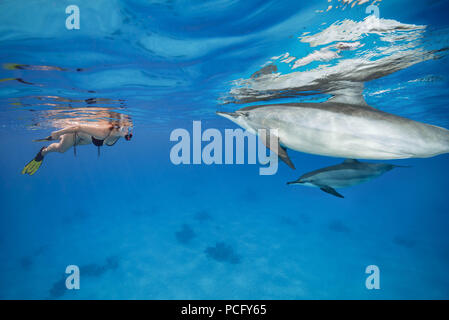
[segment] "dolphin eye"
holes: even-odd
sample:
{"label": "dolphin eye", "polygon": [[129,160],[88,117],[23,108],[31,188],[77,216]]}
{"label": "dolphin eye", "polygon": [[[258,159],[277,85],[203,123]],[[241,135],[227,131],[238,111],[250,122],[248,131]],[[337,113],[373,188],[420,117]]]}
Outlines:
{"label": "dolphin eye", "polygon": [[249,116],[249,112],[241,112],[241,115],[244,117],[248,117]]}

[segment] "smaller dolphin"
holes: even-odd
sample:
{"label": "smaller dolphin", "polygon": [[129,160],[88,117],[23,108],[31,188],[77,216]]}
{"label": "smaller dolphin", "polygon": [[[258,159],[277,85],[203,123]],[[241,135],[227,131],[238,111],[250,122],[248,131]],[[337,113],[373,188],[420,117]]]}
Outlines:
{"label": "smaller dolphin", "polygon": [[405,167],[396,165],[379,163],[363,163],[353,159],[346,159],[343,163],[336,165],[323,168],[305,174],[295,181],[289,182],[286,184],[301,184],[306,186],[317,187],[323,191],[338,197],[343,198],[345,197],[336,191],[335,188],[342,188],[356,185],[373,179],[396,167]]}

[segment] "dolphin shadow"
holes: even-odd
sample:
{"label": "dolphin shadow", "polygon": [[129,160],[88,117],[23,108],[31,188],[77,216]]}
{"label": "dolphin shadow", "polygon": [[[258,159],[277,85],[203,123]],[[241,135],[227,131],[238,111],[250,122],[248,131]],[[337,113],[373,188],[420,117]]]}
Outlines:
{"label": "dolphin shadow", "polygon": [[205,252],[208,258],[215,260],[219,262],[223,262],[233,264],[238,264],[242,261],[240,257],[234,250],[231,246],[223,242],[218,242],[213,246],[209,247],[205,249]]}
{"label": "dolphin shadow", "polygon": [[307,224],[311,222],[311,220],[310,216],[304,213],[301,213],[299,216],[299,217],[302,222]]}
{"label": "dolphin shadow", "polygon": [[30,256],[24,256],[26,257],[22,257],[19,261],[19,263],[23,269],[28,270],[29,270],[34,263],[34,259]]}
{"label": "dolphin shadow", "polygon": [[396,236],[393,240],[393,242],[397,245],[407,248],[413,248],[416,246],[416,242],[414,240],[405,238],[404,237]]}
{"label": "dolphin shadow", "polygon": [[80,275],[82,272],[82,275],[92,277],[99,277],[101,276],[110,270],[116,270],[119,266],[119,261],[118,257],[114,256],[112,256],[107,258],[104,264],[91,264],[85,265],[80,267]]}
{"label": "dolphin shadow", "polygon": [[189,244],[196,236],[195,232],[193,230],[189,225],[185,224],[184,223],[180,231],[177,231],[175,234],[177,241],[182,244]]}
{"label": "dolphin shadow", "polygon": [[47,249],[48,248],[47,245],[42,245],[44,246],[41,246],[35,250],[34,250],[33,254],[26,256],[22,257],[19,261],[20,266],[25,270],[29,270],[35,262],[35,259],[44,253]]}
{"label": "dolphin shadow", "polygon": [[289,226],[297,226],[297,222],[293,219],[287,216],[280,216],[279,219],[278,219],[281,224]]}
{"label": "dolphin shadow", "polygon": [[64,296],[67,291],[68,291],[65,285],[66,277],[68,275],[64,275],[64,274],[55,282],[54,283],[49,292],[49,298],[52,299],[58,299]]}
{"label": "dolphin shadow", "polygon": [[200,222],[204,222],[210,220],[212,220],[212,217],[209,212],[205,210],[200,210],[202,211],[198,211],[194,216],[194,219],[200,221]]}
{"label": "dolphin shadow", "polygon": [[[101,276],[109,271],[116,270],[119,266],[119,260],[117,256],[112,256],[105,259],[104,263],[98,264],[93,263],[91,264],[83,265],[79,267],[80,271],[80,278],[84,277],[88,277],[97,278]],[[74,291],[66,288],[65,282],[68,275],[64,273],[61,276],[52,286],[49,291],[49,299],[59,299],[63,297],[66,293]]]}
{"label": "dolphin shadow", "polygon": [[341,221],[339,220],[335,220],[331,222],[330,222],[328,226],[329,230],[336,232],[345,233],[350,233],[351,231],[352,230]]}

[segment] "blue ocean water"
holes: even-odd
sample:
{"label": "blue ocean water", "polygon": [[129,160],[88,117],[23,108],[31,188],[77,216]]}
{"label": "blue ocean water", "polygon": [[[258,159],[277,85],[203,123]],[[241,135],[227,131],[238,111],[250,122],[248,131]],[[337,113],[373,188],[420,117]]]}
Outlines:
{"label": "blue ocean water", "polygon": [[[356,74],[364,84],[363,97],[369,105],[404,117],[449,128],[448,61],[445,52],[448,42],[447,1],[293,1],[175,1],[106,1],[10,1],[0,2],[0,146],[2,153],[0,160],[0,299],[445,299],[449,298],[449,226],[448,175],[449,154],[425,159],[392,160],[387,162],[411,167],[395,169],[367,183],[341,190],[346,199],[339,199],[314,188],[285,185],[304,173],[344,161],[340,159],[289,151],[296,171],[279,162],[277,175],[259,176],[259,164],[229,165],[174,165],[170,160],[170,133],[178,127],[192,131],[192,121],[201,121],[203,128],[234,129],[238,126],[214,114],[218,110],[234,110],[253,103],[305,101],[319,102],[329,98],[329,92],[320,92],[308,83],[278,95],[271,86],[255,92],[251,101],[240,95],[238,79],[246,79],[273,60],[281,76],[300,71],[296,84],[321,70],[345,79]],[[91,121],[103,111],[129,116],[133,124],[133,140],[120,139],[113,147],[102,147],[100,158],[93,145],[79,146],[76,153],[48,154],[35,176],[21,175],[22,168],[46,143],[32,141],[77,120]],[[343,40],[357,45],[357,51],[327,49],[328,42],[314,47],[303,41],[308,35],[315,35],[335,26],[365,21],[369,5],[377,6],[382,23],[379,28],[363,29],[365,24],[348,25],[343,39],[328,32],[329,45]],[[335,59],[319,58],[294,69],[293,63],[281,59],[306,57],[321,48],[338,54]],[[65,289],[66,266],[78,265],[81,273],[80,290]],[[341,60],[370,56],[376,72],[362,64],[342,71],[333,69]],[[380,269],[380,290],[367,290],[365,268],[374,264]],[[66,6],[78,5],[80,13],[80,29],[66,29]],[[403,25],[425,26],[425,30],[410,26],[411,34],[392,34],[390,20],[401,24],[398,33],[406,29]],[[398,60],[380,60],[400,53]]]}

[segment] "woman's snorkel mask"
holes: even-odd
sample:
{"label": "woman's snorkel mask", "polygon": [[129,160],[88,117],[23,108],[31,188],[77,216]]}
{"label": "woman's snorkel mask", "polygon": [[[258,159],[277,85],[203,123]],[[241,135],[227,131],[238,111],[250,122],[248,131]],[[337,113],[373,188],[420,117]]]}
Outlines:
{"label": "woman's snorkel mask", "polygon": [[129,126],[128,129],[127,134],[124,135],[124,137],[126,141],[130,141],[133,136],[132,131],[131,133],[131,129]]}

